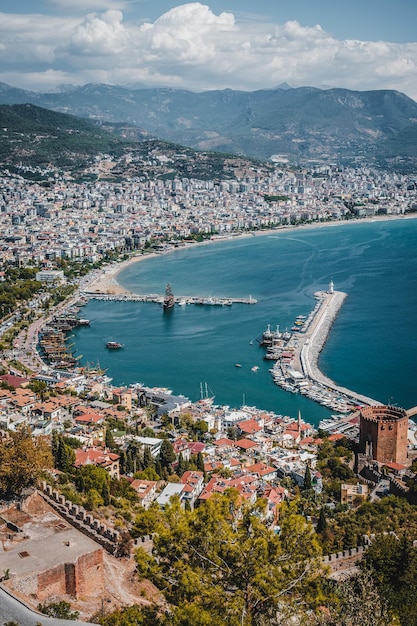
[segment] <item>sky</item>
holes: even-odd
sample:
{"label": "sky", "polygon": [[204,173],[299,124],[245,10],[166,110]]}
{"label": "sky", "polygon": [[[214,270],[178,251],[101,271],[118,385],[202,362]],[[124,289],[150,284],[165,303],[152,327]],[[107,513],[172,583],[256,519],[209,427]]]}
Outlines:
{"label": "sky", "polygon": [[32,91],[54,91],[64,85],[81,85],[95,83],[129,86],[166,87],[200,91],[228,88],[247,91],[273,88],[286,83],[292,87],[309,86],[321,88],[339,87],[357,90],[396,89],[417,101],[417,1],[412,0],[215,0],[180,3],[168,0],[26,0],[0,0],[0,82]]}

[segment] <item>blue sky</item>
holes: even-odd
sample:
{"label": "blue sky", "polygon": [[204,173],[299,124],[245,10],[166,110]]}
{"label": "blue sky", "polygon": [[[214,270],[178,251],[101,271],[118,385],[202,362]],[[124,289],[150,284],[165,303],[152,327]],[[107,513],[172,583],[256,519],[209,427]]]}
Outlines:
{"label": "blue sky", "polygon": [[161,86],[188,89],[196,91],[228,88],[250,90],[273,87],[285,82],[294,87],[308,85],[322,88],[339,87],[362,90],[373,89],[396,89],[417,100],[417,2],[413,0],[267,0],[217,0],[183,3],[164,0],[8,0],[0,2],[0,81],[19,87],[39,91],[53,90],[64,84],[78,85],[93,82],[127,85]]}

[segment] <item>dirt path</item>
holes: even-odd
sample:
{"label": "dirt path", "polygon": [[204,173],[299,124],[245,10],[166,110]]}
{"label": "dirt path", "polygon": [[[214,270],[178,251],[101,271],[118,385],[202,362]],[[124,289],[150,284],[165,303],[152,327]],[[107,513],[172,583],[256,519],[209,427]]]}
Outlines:
{"label": "dirt path", "polygon": [[95,615],[109,614],[121,608],[137,604],[147,604],[158,602],[159,594],[157,589],[148,581],[139,581],[135,574],[135,562],[133,556],[128,559],[118,559],[104,552],[104,570],[105,588],[102,593],[98,593],[96,597],[87,597],[81,600],[75,602],[71,599],[72,608],[80,612],[80,619],[89,620]]}

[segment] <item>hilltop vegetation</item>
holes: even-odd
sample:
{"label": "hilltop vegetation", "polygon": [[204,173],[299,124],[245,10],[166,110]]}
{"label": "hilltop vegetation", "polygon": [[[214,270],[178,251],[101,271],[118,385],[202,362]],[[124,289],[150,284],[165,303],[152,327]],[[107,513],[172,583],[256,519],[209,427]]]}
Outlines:
{"label": "hilltop vegetation", "polygon": [[10,106],[4,105],[0,106],[0,125],[1,129],[0,154],[0,162],[11,164],[19,162],[33,166],[44,166],[53,164],[58,167],[79,166],[90,158],[101,152],[120,156],[123,152],[127,142],[104,130],[97,128],[89,122],[72,116],[54,112],[27,104]]}
{"label": "hilltop vegetation", "polygon": [[[51,174],[51,170],[58,169],[78,179],[90,179],[107,178],[120,180],[129,176],[144,179],[186,177],[206,180],[234,178],[249,168],[262,168],[266,171],[272,166],[232,155],[213,152],[197,152],[193,149],[155,139],[137,130],[131,132],[127,125],[95,124],[87,120],[41,108],[30,104],[0,105],[0,165],[27,177],[38,178],[40,172],[46,177]],[[101,168],[103,161],[107,166]]]}

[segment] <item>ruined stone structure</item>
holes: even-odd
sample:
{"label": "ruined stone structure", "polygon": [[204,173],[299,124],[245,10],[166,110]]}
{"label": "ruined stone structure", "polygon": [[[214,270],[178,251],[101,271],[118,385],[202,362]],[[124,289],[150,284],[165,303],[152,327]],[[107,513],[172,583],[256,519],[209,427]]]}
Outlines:
{"label": "ruined stone structure", "polygon": [[59,598],[68,597],[76,599],[102,596],[105,588],[104,557],[103,546],[95,540],[96,536],[106,544],[112,544],[111,540],[105,536],[109,529],[88,527],[90,532],[81,532],[60,515],[36,491],[17,505],[10,505],[1,511],[0,526],[0,558],[2,569],[8,571],[8,579],[3,582],[13,594],[39,601],[53,601]]}
{"label": "ruined stone structure", "polygon": [[104,579],[103,550],[99,547],[97,550],[80,556],[73,562],[67,563],[62,563],[48,570],[42,572],[37,575],[37,580],[38,586],[36,596],[39,600],[43,600],[64,595],[70,596],[76,599],[83,597],[101,593],[104,588]]}
{"label": "ruined stone structure", "polygon": [[367,456],[380,463],[395,463],[406,465],[407,461],[408,425],[408,416],[405,410],[397,407],[381,405],[364,407],[360,410],[360,446]]}

